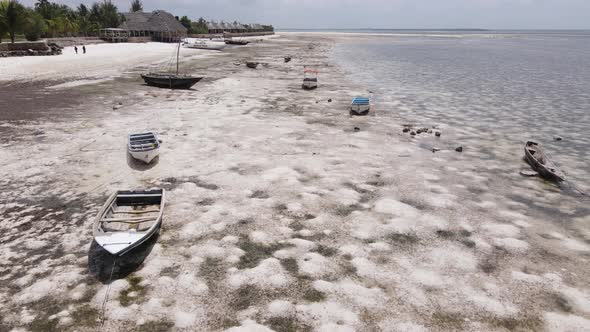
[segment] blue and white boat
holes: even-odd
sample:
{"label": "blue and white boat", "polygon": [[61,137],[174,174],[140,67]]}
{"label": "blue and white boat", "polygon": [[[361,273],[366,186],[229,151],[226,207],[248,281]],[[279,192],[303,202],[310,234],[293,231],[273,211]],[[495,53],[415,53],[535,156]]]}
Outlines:
{"label": "blue and white boat", "polygon": [[371,107],[370,104],[370,99],[365,97],[356,97],[352,99],[351,107],[351,111],[350,109],[351,114],[356,115],[365,115],[369,112]]}

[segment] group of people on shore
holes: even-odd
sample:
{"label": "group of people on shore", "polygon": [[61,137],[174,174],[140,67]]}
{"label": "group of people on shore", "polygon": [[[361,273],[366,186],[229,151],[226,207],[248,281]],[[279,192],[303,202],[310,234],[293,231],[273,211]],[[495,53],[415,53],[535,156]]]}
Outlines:
{"label": "group of people on shore", "polygon": [[[86,49],[85,45],[82,45],[82,48],[83,54],[86,54]],[[74,45],[74,50],[77,55],[78,53],[78,49],[77,45]]]}

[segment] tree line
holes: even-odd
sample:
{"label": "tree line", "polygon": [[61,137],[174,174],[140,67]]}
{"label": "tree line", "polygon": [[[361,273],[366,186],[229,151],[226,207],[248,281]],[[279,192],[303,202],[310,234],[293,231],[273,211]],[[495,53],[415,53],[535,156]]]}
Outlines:
{"label": "tree line", "polygon": [[23,35],[28,40],[33,41],[42,38],[69,36],[83,36],[96,35],[101,28],[116,27],[122,22],[123,16],[119,14],[117,6],[109,0],[94,3],[89,7],[83,4],[74,9],[68,6],[51,2],[47,0],[38,0],[33,7],[25,7],[16,0],[0,0],[0,43],[7,34],[13,43],[17,35]]}
{"label": "tree line", "polygon": [[[18,34],[30,41],[34,41],[40,38],[45,38],[79,36],[97,36],[100,29],[118,27],[125,19],[123,15],[119,13],[117,6],[110,0],[104,0],[96,2],[89,6],[82,4],[75,8],[45,0],[38,0],[33,7],[26,7],[17,0],[0,0],[0,42],[8,36],[13,44]],[[205,34],[209,32],[206,20],[202,18],[193,21],[186,16],[176,17],[179,22],[188,29],[188,34]],[[144,11],[141,0],[132,0],[129,11],[134,12]],[[266,31],[273,31],[273,26],[263,26]]]}

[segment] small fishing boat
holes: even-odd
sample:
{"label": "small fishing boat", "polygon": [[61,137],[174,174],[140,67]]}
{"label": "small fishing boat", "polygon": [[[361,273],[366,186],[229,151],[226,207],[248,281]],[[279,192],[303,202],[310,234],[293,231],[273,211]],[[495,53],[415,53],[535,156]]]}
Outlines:
{"label": "small fishing boat", "polygon": [[287,63],[291,61],[292,59],[292,57],[288,56],[286,57],[284,57],[284,62]]}
{"label": "small fishing boat", "polygon": [[156,233],[162,221],[165,198],[165,192],[162,188],[157,190],[139,191],[118,191],[112,194],[106,202],[98,214],[95,221],[93,231],[94,240],[103,248],[113,255],[122,256],[134,248],[143,243]]}
{"label": "small fishing boat", "polygon": [[319,71],[314,69],[309,68],[305,68],[307,69],[304,69],[304,77],[303,81],[302,88],[307,90],[316,89],[318,86],[318,79],[317,74],[318,76]]}
{"label": "small fishing boat", "polygon": [[195,84],[200,81],[204,77],[198,77],[189,75],[179,74],[179,64],[180,42],[176,53],[176,73],[166,72],[152,72],[145,74],[141,74],[141,76],[144,81],[148,86],[152,86],[160,88],[177,89],[189,89]]}
{"label": "small fishing boat", "polygon": [[354,97],[352,101],[350,111],[352,115],[367,115],[370,110],[370,102],[369,98],[363,97]]}
{"label": "small fishing boat", "polygon": [[204,77],[196,77],[188,75],[182,75],[171,73],[149,73],[147,74],[142,74],[141,76],[144,80],[147,85],[161,88],[178,89],[189,89],[195,84],[199,82]]}
{"label": "small fishing boat", "polygon": [[249,68],[254,69],[256,69],[259,64],[258,62],[246,62],[246,66]]}
{"label": "small fishing boat", "polygon": [[200,39],[186,38],[183,44],[184,47],[196,49],[215,50],[223,50],[226,46],[225,41],[221,40],[214,40]]}
{"label": "small fishing boat", "polygon": [[146,132],[148,133],[132,134],[128,136],[128,151],[131,156],[135,159],[139,160],[147,164],[151,163],[159,154],[160,142],[155,134],[151,132]]}
{"label": "small fishing boat", "polygon": [[230,45],[235,45],[244,46],[249,44],[250,43],[249,41],[241,40],[235,40],[231,38],[227,39],[225,39],[225,44]]}
{"label": "small fishing boat", "polygon": [[529,165],[543,177],[549,180],[560,182],[565,181],[565,175],[553,162],[544,151],[541,146],[537,143],[532,141],[528,141],[525,146],[525,159]]}

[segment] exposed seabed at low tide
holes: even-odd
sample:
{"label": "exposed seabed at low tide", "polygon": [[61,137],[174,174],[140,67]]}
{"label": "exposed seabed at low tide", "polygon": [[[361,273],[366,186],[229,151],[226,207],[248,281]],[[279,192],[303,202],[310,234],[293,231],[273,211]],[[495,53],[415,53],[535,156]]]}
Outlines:
{"label": "exposed seabed at low tide", "polygon": [[[0,328],[39,331],[150,330],[317,330],[365,331],[484,330],[582,330],[589,325],[588,257],[590,249],[588,205],[554,185],[518,174],[525,167],[520,148],[498,157],[493,149],[477,145],[478,130],[416,117],[415,126],[439,126],[441,137],[426,133],[413,138],[402,132],[403,122],[395,115],[396,101],[380,101],[367,117],[350,117],[346,108],[351,98],[368,92],[350,81],[328,57],[335,42],[326,36],[302,37],[287,35],[213,56],[192,50],[199,60],[187,62],[187,70],[200,73],[207,68],[207,79],[188,91],[168,91],[143,86],[137,74],[146,68],[124,68],[114,77],[91,84],[62,86],[70,80],[95,78],[63,78],[53,84],[11,82],[7,90],[23,84],[59,87],[54,93],[72,99],[68,111],[60,113],[61,103],[48,99],[43,112],[31,105],[26,119],[3,117],[0,132],[2,163],[0,222]],[[167,199],[161,231],[132,256],[115,261],[92,243],[92,221],[109,193],[117,189],[153,187],[167,189]],[[164,142],[158,164],[148,168],[129,167],[124,140],[128,133],[148,129],[158,132]],[[300,90],[304,64],[320,68],[319,89],[311,91]],[[233,63],[250,59],[268,64],[253,70]],[[289,64],[282,62],[285,55],[294,56]],[[453,149],[459,144],[465,148],[461,154]],[[508,141],[497,142],[506,152]],[[15,95],[13,105],[19,105],[20,95]]]}

